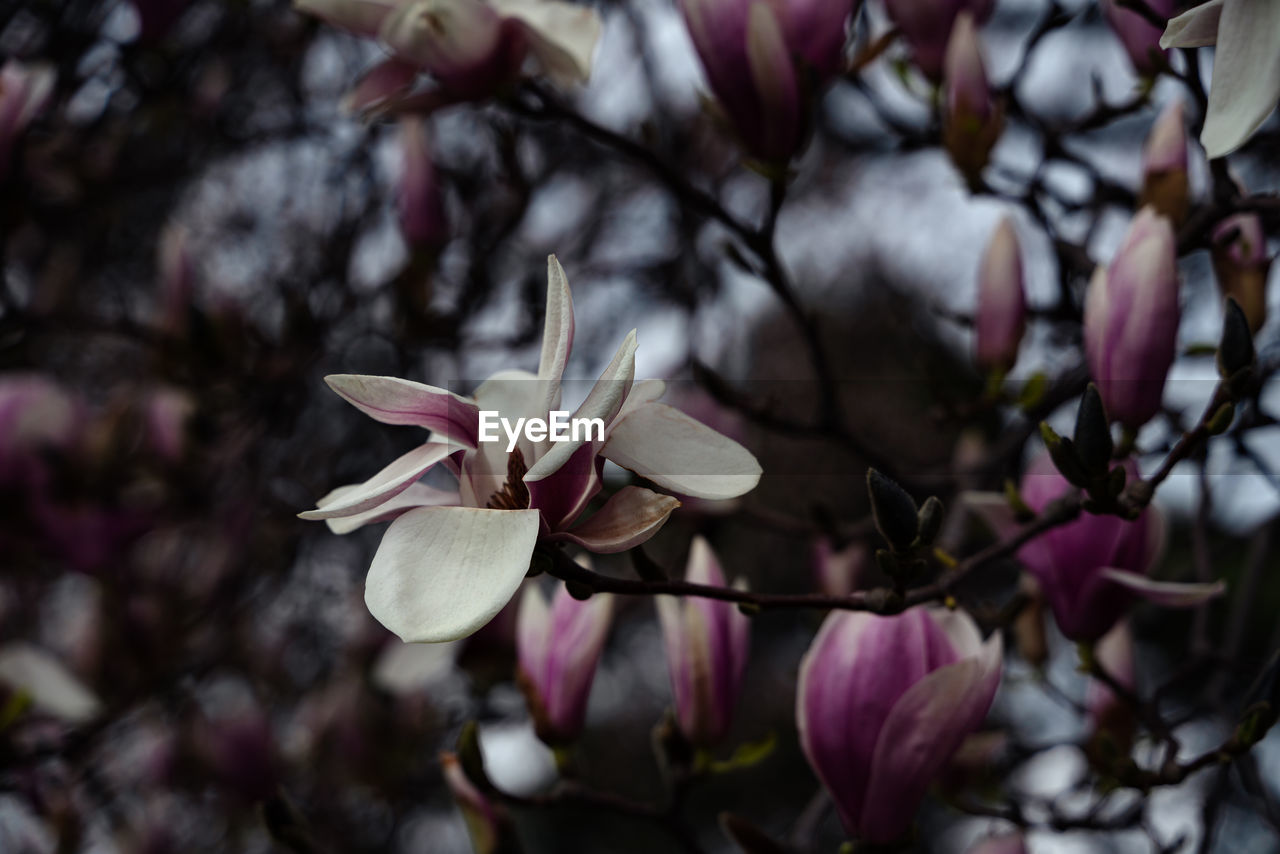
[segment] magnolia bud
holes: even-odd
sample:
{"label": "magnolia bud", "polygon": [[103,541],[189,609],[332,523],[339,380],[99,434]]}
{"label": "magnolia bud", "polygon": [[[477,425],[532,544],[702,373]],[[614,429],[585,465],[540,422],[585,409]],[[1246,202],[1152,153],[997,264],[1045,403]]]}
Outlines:
{"label": "magnolia bud", "polygon": [[956,167],[971,184],[976,184],[1003,127],[1002,111],[992,98],[974,19],[968,12],[962,12],[956,19],[946,50],[945,65],[944,143]]}
{"label": "magnolia bud", "polygon": [[1247,317],[1251,331],[1256,334],[1266,321],[1266,288],[1271,262],[1267,254],[1266,238],[1260,218],[1254,213],[1242,213],[1227,217],[1214,228],[1212,236],[1212,258],[1218,285],[1223,295],[1234,298]]}
{"label": "magnolia bud", "polygon": [[1107,267],[1098,266],[1089,285],[1084,308],[1084,337],[1087,362],[1109,416],[1134,430],[1141,426],[1159,410],[1166,376],[1175,356],[1179,314],[1176,246],[1170,222],[1150,208],[1144,208],[1135,218],[1118,253]]}
{"label": "magnolia bud", "polygon": [[[660,595],[655,600],[661,625],[680,731],[690,743],[699,746],[711,746],[724,737],[732,720],[732,712],[738,696],[749,650],[749,619],[731,603],[696,597],[684,599]],[[686,581],[693,583],[720,586],[725,584],[724,573],[705,538],[694,537],[686,568]]]}
{"label": "magnolia bud", "polygon": [[398,197],[399,216],[402,231],[409,244],[426,248],[438,248],[448,241],[449,231],[442,195],[431,156],[425,124],[420,118],[406,117],[400,121],[400,138],[402,154],[402,168]]}
{"label": "magnolia bud", "polygon": [[867,476],[868,490],[875,526],[894,551],[902,552],[908,550],[917,537],[919,527],[918,508],[911,496],[896,483],[874,469],[868,469]]}
{"label": "magnolia bud", "polygon": [[1163,110],[1150,132],[1143,149],[1143,182],[1138,203],[1140,208],[1149,205],[1178,225],[1185,220],[1190,203],[1187,173],[1187,139],[1183,118],[1183,106],[1181,101],[1174,101]]}
{"label": "magnolia bud", "polygon": [[978,24],[989,18],[994,6],[994,0],[884,0],[885,10],[911,49],[916,64],[931,81],[938,82],[943,78],[944,58],[958,15],[968,12]]}
{"label": "magnolia bud", "polygon": [[517,618],[518,681],[528,703],[538,737],[550,745],[564,745],[576,739],[583,727],[590,690],[612,620],[612,602],[609,594],[598,594],[584,601],[573,598],[563,584],[559,584],[550,605],[536,583],[529,583],[525,588]]}
{"label": "magnolia bud", "polygon": [[52,66],[41,64],[26,64],[10,58],[0,69],[0,179],[4,178],[9,170],[11,154],[16,141],[30,123],[48,104],[51,98],[56,77],[56,71]]}
{"label": "magnolia bud", "polygon": [[[1134,733],[1134,720],[1131,706],[1115,694],[1107,684],[1095,679],[1089,679],[1085,703],[1093,732],[1093,753],[1102,747],[1099,740],[1108,739],[1110,751],[1127,755],[1131,746]],[[1099,665],[1121,685],[1131,691],[1134,687],[1134,653],[1131,632],[1126,622],[1121,621],[1096,643],[1093,653]]]}
{"label": "magnolia bud", "polygon": [[1025,328],[1026,306],[1022,261],[1016,231],[1008,218],[1002,218],[984,252],[979,272],[977,313],[975,319],[975,355],[978,365],[989,371],[1007,372],[1014,365]]}
{"label": "magnolia bud", "polygon": [[[1167,53],[1159,48],[1163,29],[1155,26],[1140,13],[1122,7],[1117,0],[1102,0],[1102,9],[1109,24],[1123,46],[1137,73],[1150,78],[1167,65]],[[1141,0],[1154,12],[1166,19],[1171,17],[1177,5],[1176,0]]]}
{"label": "magnolia bud", "polygon": [[874,845],[899,839],[908,829],[924,793],[964,741],[982,724],[999,685],[1002,657],[1000,634],[995,632],[984,644],[976,624],[964,612],[916,608],[888,618],[861,612],[834,611],[829,614],[800,664],[796,714],[801,746],[811,766],[832,797],[845,828],[860,841]]}
{"label": "magnolia bud", "polygon": [[527,41],[525,30],[513,19],[506,18],[483,0],[411,0],[396,7],[382,23],[379,33],[383,41],[398,59],[415,64],[435,77],[442,87],[458,97],[469,98],[486,96],[515,77],[526,55]]}

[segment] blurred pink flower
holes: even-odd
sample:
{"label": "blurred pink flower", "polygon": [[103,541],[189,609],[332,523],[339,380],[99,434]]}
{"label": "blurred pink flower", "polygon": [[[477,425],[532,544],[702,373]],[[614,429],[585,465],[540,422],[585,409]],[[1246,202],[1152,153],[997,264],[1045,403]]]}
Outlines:
{"label": "blurred pink flower", "polygon": [[[1122,7],[1116,0],[1101,0],[1102,9],[1107,21],[1125,49],[1134,68],[1140,75],[1152,77],[1167,65],[1167,53],[1161,49],[1162,30],[1139,13]],[[1144,0],[1150,10],[1167,19],[1172,15],[1178,5],[1176,0]]]}
{"label": "blurred pink flower", "polygon": [[1014,366],[1024,331],[1027,313],[1021,252],[1014,227],[1008,218],[1002,218],[985,250],[979,271],[977,312],[975,318],[975,354],[977,363],[986,370],[1006,372]]}
{"label": "blurred pink flower", "polygon": [[984,23],[990,16],[994,7],[994,0],[884,0],[885,9],[891,21],[898,27],[911,50],[916,64],[930,81],[939,82],[943,76],[944,59],[956,20],[962,12],[969,12],[975,24]]}
{"label": "blurred pink flower", "polygon": [[797,716],[801,745],[808,761],[833,798],[845,829],[860,841],[874,844],[892,842],[906,833],[928,786],[941,772],[963,741],[983,723],[1000,681],[1002,650],[998,632],[983,643],[977,626],[964,612],[913,608],[890,618],[863,612],[832,611],[801,662],[797,696]]}

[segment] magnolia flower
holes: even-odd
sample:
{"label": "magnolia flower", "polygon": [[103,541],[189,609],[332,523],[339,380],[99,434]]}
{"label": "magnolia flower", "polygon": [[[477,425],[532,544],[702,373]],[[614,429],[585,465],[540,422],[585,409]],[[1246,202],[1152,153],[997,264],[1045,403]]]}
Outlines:
{"label": "magnolia flower", "polygon": [[1200,139],[1208,158],[1222,157],[1238,149],[1269,116],[1280,97],[1280,4],[1270,0],[1211,0],[1169,21],[1160,42],[1162,48],[1217,45],[1207,111]]}
{"label": "magnolia flower", "polygon": [[1186,132],[1184,126],[1182,101],[1173,101],[1162,111],[1145,142],[1143,152],[1143,182],[1139,198],[1139,207],[1150,206],[1176,224],[1180,224],[1186,217],[1190,201],[1187,171],[1188,160]]}
{"label": "magnolia flower", "polygon": [[[1024,544],[1017,556],[1038,582],[1063,634],[1074,641],[1091,642],[1105,635],[1139,597],[1169,607],[1191,607],[1223,592],[1223,583],[1206,584],[1156,582],[1148,576],[1156,564],[1164,543],[1164,521],[1159,509],[1148,506],[1134,522],[1110,515],[1084,514],[1072,522],[1054,528]],[[1021,497],[1029,508],[1038,513],[1059,497],[1076,491],[1057,470],[1047,454],[1042,454],[1030,465],[1021,483]],[[976,494],[967,495],[966,500],[1001,535],[1011,534],[1018,528],[1003,494]],[[1130,477],[1136,476],[1136,468],[1131,461],[1126,464]]]}
{"label": "magnolia flower", "polygon": [[983,722],[999,684],[1003,650],[998,632],[983,642],[976,624],[964,612],[913,608],[889,618],[862,612],[833,611],[826,619],[801,663],[797,693],[797,720],[801,745],[810,765],[832,796],[845,828],[859,840],[874,844],[891,842],[904,835],[927,788],[966,738]]}
{"label": "magnolia flower", "polygon": [[538,737],[548,744],[560,745],[572,742],[582,730],[590,690],[612,619],[612,598],[607,594],[597,594],[584,601],[576,600],[563,584],[558,584],[550,605],[536,584],[531,583],[525,587],[517,619],[516,643],[519,662],[518,681],[528,703]]}
{"label": "magnolia flower", "polygon": [[992,97],[974,18],[969,12],[961,12],[956,19],[946,50],[944,89],[945,93],[944,124],[944,143],[955,165],[971,184],[975,184],[990,158],[990,152],[999,138],[1003,125],[1002,110]]}
{"label": "magnolia flower", "polygon": [[0,179],[8,173],[13,144],[30,123],[48,104],[51,98],[56,77],[56,71],[52,66],[44,64],[26,64],[10,58],[0,69]]}
{"label": "magnolia flower", "polygon": [[[698,597],[682,599],[670,596],[657,596],[655,602],[663,633],[665,649],[675,702],[677,723],[685,737],[695,745],[710,746],[723,738],[730,725],[748,655],[750,620],[731,603]],[[686,580],[693,583],[720,586],[725,584],[724,574],[707,541],[701,536],[694,538],[686,566]]]}
{"label": "magnolia flower", "polygon": [[989,18],[995,5],[994,0],[885,0],[885,9],[890,19],[900,30],[904,39],[911,48],[914,60],[926,77],[935,82],[942,80],[945,54],[952,35],[953,27],[961,13],[968,12],[977,24],[981,24]]}
{"label": "magnolia flower", "polygon": [[398,190],[398,211],[402,234],[410,244],[426,247],[439,247],[448,241],[449,227],[444,208],[443,197],[430,151],[425,124],[420,118],[407,117],[400,120],[400,136],[402,168]]}
{"label": "magnolia flower", "polygon": [[1253,213],[1239,213],[1226,218],[1214,227],[1212,234],[1212,258],[1216,279],[1223,295],[1233,297],[1244,312],[1252,332],[1256,334],[1265,322],[1267,313],[1267,284],[1271,263],[1267,250],[1266,237],[1260,217]]}
{"label": "magnolia flower", "polygon": [[805,113],[811,93],[821,88],[842,68],[845,44],[845,23],[853,7],[851,0],[682,0],[682,9],[692,39],[713,90],[746,148],[754,155],[768,161],[785,163],[801,148],[805,135]]}
{"label": "magnolia flower", "polygon": [[1021,254],[1016,232],[1009,218],[1002,218],[986,248],[979,271],[977,312],[975,318],[975,339],[976,361],[987,370],[1008,371],[1016,361],[1026,322],[1026,302]]}
{"label": "magnolia flower", "polygon": [[436,104],[485,97],[516,76],[527,61],[559,83],[585,82],[602,25],[594,9],[555,0],[325,0],[296,0],[297,8],[358,35],[379,39],[393,57],[372,70],[353,95],[354,107],[370,108],[407,92],[420,70],[432,75],[441,89],[429,98]]}
{"label": "magnolia flower", "polygon": [[[1160,50],[1161,30],[1139,13],[1122,7],[1116,0],[1102,0],[1102,8],[1107,21],[1120,41],[1136,71],[1145,76],[1154,76],[1166,63],[1166,54]],[[1166,19],[1172,14],[1177,4],[1175,0],[1143,0],[1151,10]]]}
{"label": "magnolia flower", "polygon": [[1088,287],[1084,309],[1084,342],[1087,362],[1109,417],[1135,430],[1149,420],[1160,408],[1166,376],[1175,356],[1179,316],[1176,244],[1170,222],[1149,207],[1142,210],[1133,221],[1121,247],[1109,266],[1098,266]]}
{"label": "magnolia flower", "polygon": [[[300,514],[303,519],[325,519],[336,533],[346,533],[368,523],[393,519],[376,553],[366,580],[365,602],[376,619],[407,642],[436,642],[462,638],[482,627],[509,601],[526,574],[536,544],[571,542],[596,553],[620,552],[651,538],[679,504],[676,499],[639,486],[622,487],[585,521],[578,520],[601,489],[600,471],[606,458],[663,488],[700,498],[721,499],[739,496],[754,488],[762,473],[756,459],[740,445],[657,400],[665,390],[662,381],[634,382],[635,332],[629,334],[572,419],[599,419],[604,430],[585,430],[564,441],[552,441],[548,430],[522,432],[512,441],[480,441],[481,411],[495,412],[510,423],[535,418],[546,422],[560,404],[562,374],[570,353],[574,331],[572,299],[563,271],[553,255],[549,260],[548,304],[538,374],[505,370],[480,385],[471,397],[393,377],[336,375],[325,378],[334,391],[368,415],[384,423],[431,429],[430,438],[361,484],[339,488],[319,500],[317,509]],[[417,481],[439,463],[458,477],[458,490],[440,490]]]}

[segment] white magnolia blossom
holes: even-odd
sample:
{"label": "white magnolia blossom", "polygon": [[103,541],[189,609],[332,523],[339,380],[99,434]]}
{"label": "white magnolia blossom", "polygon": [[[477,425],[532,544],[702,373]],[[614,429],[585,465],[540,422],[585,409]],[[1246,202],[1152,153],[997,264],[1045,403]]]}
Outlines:
{"label": "white magnolia blossom", "polygon": [[1280,97],[1280,0],[1211,0],[1169,21],[1160,43],[1163,48],[1216,45],[1208,109],[1200,139],[1209,158],[1222,157],[1238,149],[1270,115]]}

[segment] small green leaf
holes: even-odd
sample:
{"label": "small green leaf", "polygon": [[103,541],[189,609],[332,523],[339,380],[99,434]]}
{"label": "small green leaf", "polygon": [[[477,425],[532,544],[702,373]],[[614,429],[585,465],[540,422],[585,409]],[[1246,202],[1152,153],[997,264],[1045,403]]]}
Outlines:
{"label": "small green leaf", "polygon": [[712,760],[710,767],[711,772],[716,774],[725,773],[757,765],[773,753],[776,747],[777,739],[776,733],[771,732],[764,738],[755,742],[749,742],[738,746],[727,760]]}

